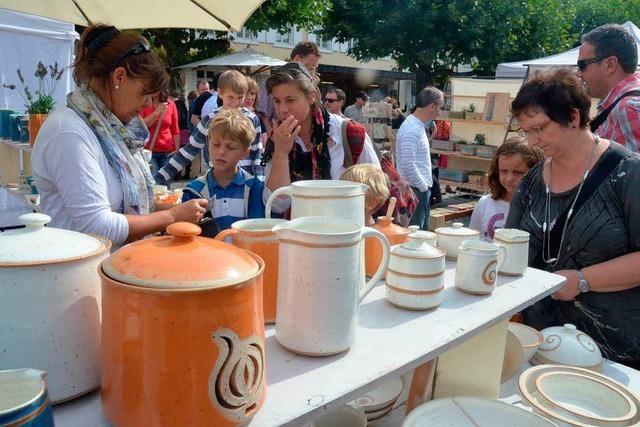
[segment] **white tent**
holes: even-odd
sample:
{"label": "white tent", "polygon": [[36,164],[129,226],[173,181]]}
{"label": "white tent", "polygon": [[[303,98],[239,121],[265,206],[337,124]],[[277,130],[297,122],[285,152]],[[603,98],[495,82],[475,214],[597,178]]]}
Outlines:
{"label": "white tent", "polygon": [[[496,78],[524,78],[528,67],[532,69],[537,69],[548,68],[556,66],[575,66],[577,63],[579,46],[565,52],[536,59],[517,62],[500,63],[496,70]],[[621,25],[632,34],[636,41],[638,49],[639,56],[640,58],[640,30],[636,25],[629,21]]]}
{"label": "white tent", "polygon": [[271,67],[277,67],[286,64],[286,61],[271,57],[247,47],[241,51],[229,54],[211,58],[183,65],[175,68],[182,69],[195,69],[205,67],[227,67],[237,69],[244,69],[246,74],[257,74]]}
{"label": "white tent", "polygon": [[[37,86],[37,79],[34,75],[39,60],[46,65],[52,65],[56,62],[62,67],[69,67],[73,61],[74,42],[78,37],[73,24],[58,21],[26,14],[0,9],[0,51],[2,55],[0,62],[0,108],[4,109],[25,110],[23,99],[20,95],[21,88],[16,72],[18,68],[22,69],[26,85],[33,91]],[[67,68],[58,84],[54,95],[58,105],[64,105],[66,94],[73,89],[72,70]],[[1,83],[8,84],[13,83],[17,85],[16,91],[2,87]]]}

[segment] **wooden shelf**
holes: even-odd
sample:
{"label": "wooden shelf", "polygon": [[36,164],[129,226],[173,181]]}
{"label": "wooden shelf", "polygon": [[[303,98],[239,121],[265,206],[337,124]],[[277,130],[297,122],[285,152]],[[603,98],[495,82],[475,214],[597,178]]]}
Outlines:
{"label": "wooden shelf", "polygon": [[481,125],[488,125],[501,126],[505,128],[508,126],[508,122],[496,121],[476,120],[445,117],[436,117],[435,120],[447,121],[454,122],[460,122],[476,124]]}
{"label": "wooden shelf", "polygon": [[22,142],[18,142],[8,139],[0,139],[0,143],[4,144],[5,145],[18,150],[27,152],[31,152],[32,148],[28,142],[26,143]]}
{"label": "wooden shelf", "polygon": [[431,148],[430,151],[432,154],[436,154],[445,155],[452,157],[456,157],[461,158],[478,160],[491,162],[492,158],[489,158],[471,155],[467,155],[460,152],[452,151],[442,150]]}
{"label": "wooden shelf", "polygon": [[472,184],[467,182],[465,183],[447,180],[439,179],[440,186],[442,187],[448,185],[452,187],[460,188],[475,191],[484,192],[488,192],[489,188],[485,185],[480,185]]}

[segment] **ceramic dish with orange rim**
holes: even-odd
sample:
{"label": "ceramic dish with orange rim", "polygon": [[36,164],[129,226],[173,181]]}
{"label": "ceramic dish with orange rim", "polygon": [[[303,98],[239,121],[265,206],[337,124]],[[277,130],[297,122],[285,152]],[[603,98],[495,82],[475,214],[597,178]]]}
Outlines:
{"label": "ceramic dish with orange rim", "polygon": [[638,409],[640,401],[636,395],[623,385],[610,378],[586,369],[559,365],[539,365],[526,370],[520,377],[518,385],[524,401],[536,412],[555,421],[577,426],[590,426],[595,425],[607,427],[636,425],[640,420]]}

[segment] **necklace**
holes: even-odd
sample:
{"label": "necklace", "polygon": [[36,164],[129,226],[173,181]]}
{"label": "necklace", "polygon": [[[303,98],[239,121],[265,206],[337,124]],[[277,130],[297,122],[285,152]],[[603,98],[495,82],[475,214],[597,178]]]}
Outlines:
{"label": "necklace", "polygon": [[552,267],[554,267],[558,264],[561,251],[563,247],[566,231],[572,215],[574,207],[578,199],[586,179],[590,172],[590,166],[594,157],[596,148],[599,143],[599,136],[592,134],[594,142],[586,169],[584,173],[576,195],[570,207],[565,221],[563,227],[558,251],[555,257],[551,257],[551,195],[552,173],[552,158],[549,164],[549,182],[546,186],[546,193],[545,210],[543,226],[543,261]]}

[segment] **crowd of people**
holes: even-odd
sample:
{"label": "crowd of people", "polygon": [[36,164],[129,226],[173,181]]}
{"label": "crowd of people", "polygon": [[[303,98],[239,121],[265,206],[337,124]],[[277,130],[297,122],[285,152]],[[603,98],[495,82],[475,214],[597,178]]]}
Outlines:
{"label": "crowd of people", "polygon": [[[427,230],[433,180],[429,142],[433,123],[444,104],[443,92],[428,86],[416,93],[414,110],[405,116],[396,98],[384,99],[392,105],[393,127],[398,129],[395,162],[382,158],[364,129],[362,110],[369,97],[363,90],[355,94],[355,103],[345,108],[346,94],[341,88],[329,88],[322,99],[317,71],[321,53],[313,42],[302,42],[293,49],[289,64],[273,70],[263,85],[233,69],[219,74],[211,84],[201,81],[185,102],[178,93],[168,91],[169,78],[162,63],[138,33],[95,24],[85,30],[77,46],[73,75],[78,88],[68,95],[66,106],[55,111],[42,127],[33,150],[32,167],[44,211],[51,216],[53,226],[105,236],[118,245],[161,231],[176,220],[198,223],[210,216],[221,231],[240,219],[265,217],[265,201],[274,190],[298,180],[344,179],[367,183],[365,218],[373,224],[375,212],[400,190],[416,200],[409,223]],[[488,175],[490,193],[480,199],[469,225],[481,231],[482,238],[491,241],[496,228],[511,227],[530,232],[529,265],[565,276],[566,284],[556,293],[524,311],[525,322],[539,328],[571,322],[595,339],[607,358],[640,368],[640,333],[633,320],[640,319],[640,271],[634,267],[640,260],[640,200],[636,190],[640,184],[638,141],[640,137],[640,77],[636,70],[638,58],[635,40],[619,25],[605,25],[583,36],[576,71],[564,69],[537,74],[524,83],[511,106],[521,128],[521,135],[507,140],[494,154]],[[154,203],[153,185],[169,183],[188,167],[200,153],[207,170],[185,187],[182,203],[170,206]],[[275,214],[286,215],[289,199],[277,199],[272,208]],[[591,97],[600,98],[597,117],[589,117]],[[151,151],[150,163],[143,155],[143,147]]]}

